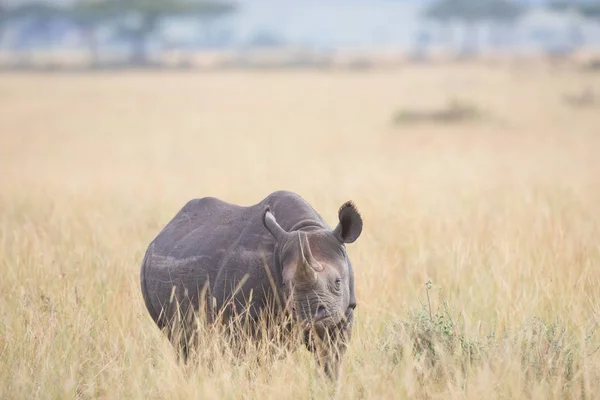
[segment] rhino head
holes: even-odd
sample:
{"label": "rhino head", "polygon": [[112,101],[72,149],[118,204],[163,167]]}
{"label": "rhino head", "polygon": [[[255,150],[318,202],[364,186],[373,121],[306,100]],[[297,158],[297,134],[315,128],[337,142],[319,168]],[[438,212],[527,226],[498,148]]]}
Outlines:
{"label": "rhino head", "polygon": [[292,313],[305,327],[306,333],[314,331],[319,339],[327,339],[328,344],[313,346],[307,342],[308,348],[313,348],[319,362],[330,376],[337,376],[340,359],[344,352],[352,330],[353,313],[357,304],[354,292],[354,279],[352,266],[344,244],[355,242],[361,234],[363,224],[361,216],[352,202],[347,202],[338,210],[339,221],[335,229],[320,228],[311,230],[286,232],[278,223],[270,209],[265,209],[264,224],[276,241],[276,258],[281,268],[283,291],[287,301],[292,309]]}

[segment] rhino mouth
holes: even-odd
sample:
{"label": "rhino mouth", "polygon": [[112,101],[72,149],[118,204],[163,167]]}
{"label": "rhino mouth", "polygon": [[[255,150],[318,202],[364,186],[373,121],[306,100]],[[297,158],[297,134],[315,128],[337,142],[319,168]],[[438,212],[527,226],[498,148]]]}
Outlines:
{"label": "rhino mouth", "polygon": [[322,330],[337,325],[340,321],[345,319],[345,317],[340,315],[334,311],[328,310],[326,306],[322,304],[320,304],[315,311],[306,313],[298,312],[298,304],[291,307],[292,314],[301,325],[302,329],[306,331],[315,328]]}
{"label": "rhino mouth", "polygon": [[325,320],[331,317],[330,313],[327,312],[326,308],[322,305],[320,305],[317,311],[313,320],[313,323],[317,323]]}
{"label": "rhino mouth", "polygon": [[315,314],[303,321],[303,326],[305,331],[312,330],[310,329],[316,328],[317,330],[321,330],[332,327],[336,325],[337,321],[334,314],[330,313],[324,306],[319,306]]}

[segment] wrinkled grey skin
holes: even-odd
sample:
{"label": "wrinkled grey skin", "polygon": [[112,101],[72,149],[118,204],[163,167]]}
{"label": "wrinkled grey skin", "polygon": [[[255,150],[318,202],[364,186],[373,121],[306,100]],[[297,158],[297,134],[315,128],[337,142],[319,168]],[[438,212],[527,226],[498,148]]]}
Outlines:
{"label": "wrinkled grey skin", "polygon": [[[339,223],[332,230],[316,211],[296,193],[279,191],[269,195],[260,203],[247,207],[233,205],[212,197],[191,200],[175,216],[149,245],[141,269],[141,287],[147,309],[159,328],[169,327],[177,308],[184,314],[197,310],[203,303],[209,318],[220,311],[226,319],[246,309],[252,323],[268,308],[275,314],[291,310],[296,320],[321,339],[334,338],[330,345],[317,345],[307,340],[306,344],[329,376],[333,378],[337,377],[341,360],[352,332],[353,315],[357,302],[354,291],[354,279],[352,266],[344,244],[354,242],[362,232],[362,219],[352,202],[345,203],[339,210]],[[272,299],[279,298],[281,307],[275,307]],[[234,290],[245,276],[247,278],[239,290]],[[251,304],[247,301],[252,291]]]}

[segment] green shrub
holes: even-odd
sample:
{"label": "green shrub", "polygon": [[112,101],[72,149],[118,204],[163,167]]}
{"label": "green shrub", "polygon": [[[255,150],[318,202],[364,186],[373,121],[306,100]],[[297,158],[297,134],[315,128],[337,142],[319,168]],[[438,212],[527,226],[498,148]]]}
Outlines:
{"label": "green shrub", "polygon": [[499,336],[491,331],[485,338],[477,337],[470,337],[466,334],[463,320],[452,313],[448,303],[440,297],[439,306],[432,309],[430,298],[431,282],[426,282],[427,304],[416,310],[412,310],[405,319],[392,323],[383,347],[393,365],[402,365],[414,368],[419,381],[435,379],[439,383],[465,381],[479,368],[485,367],[493,369],[508,365],[518,369],[528,385],[544,382],[552,382],[562,385],[562,391],[566,393],[571,390],[577,379],[584,379],[581,372],[584,364],[583,358],[596,353],[600,347],[596,335],[597,321],[587,329],[584,343],[572,334],[566,323],[558,319],[548,323],[536,317],[525,323],[516,332],[505,332]]}

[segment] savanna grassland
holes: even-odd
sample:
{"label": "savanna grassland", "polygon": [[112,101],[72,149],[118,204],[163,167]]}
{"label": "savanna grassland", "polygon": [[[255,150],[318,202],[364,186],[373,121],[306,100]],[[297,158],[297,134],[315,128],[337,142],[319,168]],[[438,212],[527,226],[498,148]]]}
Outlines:
{"label": "savanna grassland", "polygon": [[[351,398],[362,399],[405,398],[596,398],[600,389],[600,102],[565,100],[565,95],[589,86],[600,90],[600,75],[541,66],[513,67],[466,64],[461,66],[408,66],[395,71],[333,72],[270,72],[39,74],[3,74],[0,84],[0,399],[118,398],[287,399]],[[358,304],[353,338],[338,385],[330,385],[315,369],[312,357],[304,348],[260,364],[254,356],[236,364],[226,357],[212,356],[212,369],[202,363],[180,368],[171,347],[147,314],[140,291],[139,269],[147,244],[190,198],[210,196],[249,206],[277,189],[294,190],[305,198],[333,225],[340,204],[353,199],[365,219],[362,237],[348,248],[354,264]],[[442,107],[454,96],[477,110],[467,121],[423,121],[416,123],[394,115]],[[218,337],[205,346],[218,346]]]}

